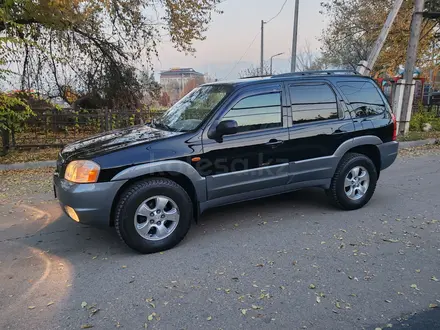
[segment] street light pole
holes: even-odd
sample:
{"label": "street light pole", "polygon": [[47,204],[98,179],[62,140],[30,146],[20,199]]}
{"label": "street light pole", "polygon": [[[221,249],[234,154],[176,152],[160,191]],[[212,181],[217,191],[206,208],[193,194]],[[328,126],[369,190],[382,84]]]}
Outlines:
{"label": "street light pole", "polygon": [[299,0],[295,0],[295,5],[294,19],[293,30],[292,47],[291,68],[291,72],[295,72],[296,71],[296,67],[297,47],[297,43],[298,27],[299,7]]}
{"label": "street light pole", "polygon": [[272,55],[270,58],[270,74],[271,76],[273,72],[272,67],[273,69],[273,58],[284,54],[285,53],[277,53],[279,54]]}
{"label": "street light pole", "polygon": [[264,74],[264,24],[265,24],[264,20],[261,20],[261,44],[260,61],[260,76],[263,76]]}

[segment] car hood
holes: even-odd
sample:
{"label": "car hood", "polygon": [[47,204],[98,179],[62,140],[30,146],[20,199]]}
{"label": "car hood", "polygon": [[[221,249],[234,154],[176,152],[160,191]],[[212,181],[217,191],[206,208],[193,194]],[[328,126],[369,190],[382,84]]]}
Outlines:
{"label": "car hood", "polygon": [[181,132],[173,132],[160,130],[146,125],[142,125],[108,132],[81,140],[67,145],[64,148],[61,152],[62,161],[69,161],[77,159],[90,159],[111,152],[129,147],[135,145],[141,144],[182,134]]}

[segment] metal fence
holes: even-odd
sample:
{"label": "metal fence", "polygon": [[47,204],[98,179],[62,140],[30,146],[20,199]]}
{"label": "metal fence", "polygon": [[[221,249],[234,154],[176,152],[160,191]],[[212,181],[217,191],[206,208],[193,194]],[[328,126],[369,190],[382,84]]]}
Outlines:
{"label": "metal fence", "polygon": [[0,146],[0,151],[4,152],[10,149],[27,149],[43,147],[61,147],[70,142],[103,132],[126,127],[147,123],[164,112],[163,110],[119,110],[117,111],[108,109],[88,110],[81,110],[65,109],[61,110],[53,109],[33,109],[35,116],[31,117],[11,132],[3,132],[2,137],[2,143]]}

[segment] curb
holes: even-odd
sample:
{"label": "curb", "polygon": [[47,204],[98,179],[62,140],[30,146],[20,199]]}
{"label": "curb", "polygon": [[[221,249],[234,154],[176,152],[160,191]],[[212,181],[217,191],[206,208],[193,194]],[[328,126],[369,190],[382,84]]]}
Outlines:
{"label": "curb", "polygon": [[9,170],[16,170],[31,169],[49,167],[55,167],[56,165],[56,161],[40,161],[36,162],[21,163],[9,164],[0,164],[0,171]]}
{"label": "curb", "polygon": [[[54,160],[52,161],[48,161],[30,162],[26,163],[4,164],[0,164],[0,171],[9,170],[14,170],[31,169],[49,167],[56,167],[56,161]],[[411,141],[405,141],[399,143],[399,149],[407,149],[427,145],[437,144],[440,140],[434,139],[425,139],[427,140]]]}
{"label": "curb", "polygon": [[407,149],[421,146],[428,145],[432,145],[438,143],[440,140],[438,139],[433,138],[431,139],[422,140],[414,141],[404,141],[399,143],[399,148],[402,149]]}

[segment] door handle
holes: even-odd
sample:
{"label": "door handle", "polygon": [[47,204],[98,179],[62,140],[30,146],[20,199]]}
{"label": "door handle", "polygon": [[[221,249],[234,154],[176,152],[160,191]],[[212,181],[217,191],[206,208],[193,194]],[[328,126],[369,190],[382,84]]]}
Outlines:
{"label": "door handle", "polygon": [[284,143],[284,141],[280,140],[273,139],[266,143],[267,146],[275,147],[280,145]]}

